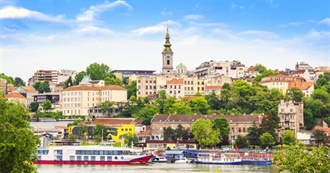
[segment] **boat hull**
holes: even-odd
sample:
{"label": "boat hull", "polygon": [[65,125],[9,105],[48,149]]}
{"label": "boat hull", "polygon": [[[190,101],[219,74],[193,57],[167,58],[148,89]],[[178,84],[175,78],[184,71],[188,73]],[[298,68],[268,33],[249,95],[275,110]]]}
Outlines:
{"label": "boat hull", "polygon": [[272,163],[273,162],[269,160],[265,161],[267,160],[242,160],[242,164],[258,165],[271,165]]}
{"label": "boat hull", "polygon": [[235,161],[229,162],[225,161],[221,162],[223,161],[195,161],[196,164],[219,164],[234,165],[240,165],[243,163],[240,161]]}

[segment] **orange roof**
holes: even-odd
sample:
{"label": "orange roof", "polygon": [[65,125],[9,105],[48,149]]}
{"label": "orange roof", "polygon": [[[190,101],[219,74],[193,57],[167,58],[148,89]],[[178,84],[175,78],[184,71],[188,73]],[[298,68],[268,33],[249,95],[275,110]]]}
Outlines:
{"label": "orange roof", "polygon": [[314,130],[319,129],[319,130],[323,130],[329,137],[330,135],[330,128],[323,127],[319,126],[315,126]]}
{"label": "orange roof", "polygon": [[86,85],[79,85],[77,86],[72,86],[65,89],[64,90],[64,91],[68,91],[83,90],[126,90],[126,89],[120,86],[116,85],[102,86]]}
{"label": "orange roof", "polygon": [[14,98],[25,99],[27,98],[22,95],[23,94],[17,93],[12,92],[8,94],[7,93],[6,98]]}
{"label": "orange roof", "polygon": [[217,86],[205,86],[205,90],[220,90],[222,87],[219,85],[215,85]]}
{"label": "orange roof", "polygon": [[139,133],[139,136],[151,136],[151,129],[150,125],[147,125],[146,128],[146,130]]}
{"label": "orange roof", "polygon": [[9,92],[10,92],[14,91],[17,87],[9,87]]}
{"label": "orange roof", "polygon": [[307,81],[303,78],[298,76],[289,76],[281,74],[277,74],[279,75],[272,76],[268,76],[263,78],[260,83],[275,82],[284,82],[299,81]]}
{"label": "orange roof", "polygon": [[300,89],[301,90],[307,90],[312,86],[315,84],[312,82],[301,82],[293,81],[289,83],[289,87],[288,88],[290,89],[295,87]]}
{"label": "orange roof", "polygon": [[39,92],[36,90],[32,87],[20,86],[20,87],[28,92]]}
{"label": "orange roof", "polygon": [[98,118],[96,119],[90,124],[94,125],[98,124],[111,125],[119,125],[130,124],[134,124],[135,118]]}
{"label": "orange roof", "polygon": [[68,130],[68,127],[66,126],[55,126],[56,129],[61,129]]}
{"label": "orange roof", "polygon": [[177,84],[181,84],[182,85],[184,80],[182,79],[184,78],[178,78],[180,79],[174,78],[172,80],[168,80],[167,83],[168,84],[173,84],[171,85],[175,84],[173,85]]}

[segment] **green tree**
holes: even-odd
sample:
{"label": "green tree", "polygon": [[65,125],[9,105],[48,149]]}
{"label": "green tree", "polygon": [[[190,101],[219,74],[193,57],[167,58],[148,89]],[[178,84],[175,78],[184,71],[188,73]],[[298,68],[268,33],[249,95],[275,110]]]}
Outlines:
{"label": "green tree", "polygon": [[277,166],[278,168],[278,172],[287,171],[294,173],[327,173],[330,169],[330,159],[329,155],[330,149],[329,147],[313,147],[311,152],[306,152],[306,150],[301,147],[297,146],[293,146],[289,147],[285,147],[285,149],[274,153],[274,162]]}
{"label": "green tree", "polygon": [[280,129],[280,125],[279,127],[280,121],[278,115],[273,112],[269,112],[268,115],[267,115],[262,118],[262,123],[261,121],[260,127],[261,133],[265,133],[266,132],[270,133],[273,137],[273,139],[277,139],[278,135],[277,131]]}
{"label": "green tree", "polygon": [[174,140],[175,136],[175,131],[170,125],[169,127],[165,128],[163,133],[164,137],[164,140]]}
{"label": "green tree", "polygon": [[29,110],[32,112],[36,112],[38,110],[39,106],[39,104],[35,102],[31,102],[31,104],[29,106]]}
{"label": "green tree", "polygon": [[330,100],[330,95],[326,90],[322,89],[315,89],[313,93],[312,92],[311,96],[313,99],[322,101],[324,103],[328,103]]}
{"label": "green tree", "polygon": [[67,80],[64,81],[64,89],[69,87],[74,85],[73,84],[73,83],[71,75]]}
{"label": "green tree", "polygon": [[128,100],[131,96],[135,96],[136,98],[137,88],[137,84],[135,80],[133,81],[132,81],[126,86],[127,92],[127,98]]}
{"label": "green tree", "polygon": [[272,135],[270,133],[266,132],[264,133],[260,136],[260,142],[263,147],[271,147],[274,143],[274,139]]}
{"label": "green tree", "polygon": [[82,80],[84,77],[85,76],[88,74],[84,71],[80,71],[82,72],[77,73],[74,78],[73,85],[79,85],[79,84]]}
{"label": "green tree", "polygon": [[165,101],[167,97],[166,95],[166,91],[164,90],[160,90],[158,93],[158,97],[155,101],[155,103],[159,108],[159,113],[162,114],[164,113],[164,109]]}
{"label": "green tree", "polygon": [[136,134],[134,133],[128,133],[124,139],[124,143],[129,147],[131,147],[135,144],[134,143],[138,142],[138,138]]}
{"label": "green tree", "polygon": [[220,108],[220,100],[218,96],[213,92],[210,94],[205,96],[206,99],[211,109],[212,109],[216,110]]}
{"label": "green tree", "polygon": [[107,76],[108,77],[105,77],[104,81],[106,86],[110,85],[114,85],[123,86],[123,82],[118,78],[114,77],[116,76],[111,77]]}
{"label": "green tree", "polygon": [[50,92],[49,82],[47,81],[43,81],[45,82],[38,82],[34,83],[33,87],[40,93],[45,93]]}
{"label": "green tree", "polygon": [[173,103],[171,108],[169,112],[171,113],[175,113],[181,115],[188,114],[192,114],[192,112],[191,108],[186,102],[182,101],[175,101],[177,102]]}
{"label": "green tree", "polygon": [[6,76],[4,73],[0,73],[0,78],[5,79],[6,79],[7,83],[15,84],[14,83],[14,79],[10,76]]}
{"label": "green tree", "polygon": [[293,132],[290,130],[286,130],[284,131],[283,140],[283,144],[288,145],[295,145],[297,141],[295,136]]}
{"label": "green tree", "polygon": [[326,135],[325,131],[324,131],[320,129],[315,129],[317,130],[314,130],[312,134],[312,138],[314,138],[315,142],[318,146],[321,146],[327,143],[328,141],[329,143],[329,139],[327,138],[330,138]]}
{"label": "green tree", "polygon": [[112,117],[111,113],[111,109],[112,110],[114,105],[116,105],[116,102],[110,101],[106,100],[108,101],[101,102],[99,106],[100,106],[101,110],[103,113],[107,113],[108,117]]}
{"label": "green tree", "polygon": [[226,118],[224,117],[219,117],[221,118],[216,118],[212,123],[212,127],[215,131],[217,129],[221,132],[222,144],[227,144],[229,143],[228,138],[229,140],[229,135],[230,129],[229,124]]}
{"label": "green tree", "polygon": [[254,125],[248,128],[248,132],[247,137],[246,135],[248,141],[250,145],[254,145],[256,146],[260,145],[260,135],[261,135],[260,131],[261,131],[256,125],[255,123]]}
{"label": "green tree", "polygon": [[287,93],[287,94],[289,98],[289,100],[293,100],[295,102],[301,102],[303,97],[306,95],[298,88],[296,87],[292,87],[294,88],[289,89]]}
{"label": "green tree", "polygon": [[246,137],[239,135],[238,135],[236,140],[235,141],[235,146],[238,146],[240,148],[248,148],[248,145]]}
{"label": "green tree", "polygon": [[258,73],[262,73],[266,71],[267,69],[264,65],[260,64],[257,64],[254,66],[254,70],[260,72]]}
{"label": "green tree", "polygon": [[25,86],[27,84],[19,77],[15,77],[14,82],[14,86],[17,87],[21,86]]}
{"label": "green tree", "polygon": [[48,112],[48,110],[50,110],[52,106],[51,101],[47,99],[42,103],[42,109],[43,107],[44,111]]}
{"label": "green tree", "polygon": [[204,98],[206,97],[198,96],[200,97],[195,97],[188,101],[188,104],[191,108],[194,113],[207,114],[207,112],[209,108],[209,106],[206,99]]}
{"label": "green tree", "polygon": [[115,78],[114,74],[112,73],[111,72],[110,67],[107,65],[102,63],[100,64],[95,62],[95,63],[90,64],[86,69],[86,74],[90,76],[91,80],[105,80],[106,77]]}
{"label": "green tree", "polygon": [[101,123],[97,124],[96,125],[93,129],[93,131],[94,137],[97,143],[100,143],[108,134],[106,126],[103,124],[99,124]]}
{"label": "green tree", "polygon": [[88,128],[85,122],[81,121],[82,122],[79,122],[77,126],[78,130],[78,138],[82,139],[86,139],[86,137],[88,133]]}
{"label": "green tree", "polygon": [[213,130],[212,127],[212,122],[208,119],[203,119],[201,118],[197,120],[192,124],[192,132],[194,136],[194,139],[202,146],[213,146],[221,142],[220,138],[219,140],[220,132],[217,128],[217,130]]}
{"label": "green tree", "polygon": [[138,118],[138,119],[142,120],[142,124],[146,125],[150,125],[150,122],[154,115],[158,112],[159,112],[159,107],[155,105],[148,105],[144,107],[140,110],[140,111],[135,114],[134,113],[134,117]]}
{"label": "green tree", "polygon": [[8,102],[7,99],[0,97],[0,160],[0,173],[36,173],[37,169],[33,163],[37,158],[36,152],[37,150],[37,146],[40,141],[34,134],[29,123],[28,118],[29,120],[28,110],[21,104],[13,102]]}

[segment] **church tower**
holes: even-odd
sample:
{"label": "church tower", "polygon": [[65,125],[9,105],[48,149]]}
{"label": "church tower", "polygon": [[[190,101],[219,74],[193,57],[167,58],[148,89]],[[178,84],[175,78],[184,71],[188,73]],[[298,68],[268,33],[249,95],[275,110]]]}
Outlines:
{"label": "church tower", "polygon": [[165,38],[166,40],[164,46],[164,48],[162,54],[162,74],[172,74],[173,72],[173,52],[171,48],[170,37],[168,30],[168,26]]}

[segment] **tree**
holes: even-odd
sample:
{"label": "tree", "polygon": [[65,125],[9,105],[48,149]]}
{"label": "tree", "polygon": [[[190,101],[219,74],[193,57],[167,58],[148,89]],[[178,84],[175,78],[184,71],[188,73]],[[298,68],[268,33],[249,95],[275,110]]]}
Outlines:
{"label": "tree", "polygon": [[101,64],[95,62],[95,63],[90,64],[86,69],[86,74],[90,76],[91,80],[104,80],[107,76],[111,78],[115,78],[114,74],[112,74],[109,66],[105,64],[101,63]]}
{"label": "tree", "polygon": [[229,143],[228,138],[229,140],[229,133],[230,129],[229,124],[226,118],[222,117],[218,118],[216,118],[212,123],[212,127],[214,130],[218,129],[221,133],[222,142],[223,144],[227,144]]}
{"label": "tree", "polygon": [[136,134],[134,133],[128,133],[124,139],[124,143],[129,147],[131,147],[135,144],[134,143],[138,142],[138,138]]}
{"label": "tree", "polygon": [[103,124],[99,124],[101,123],[97,124],[96,125],[93,129],[93,134],[95,139],[97,143],[101,142],[108,134],[106,126]]}
{"label": "tree", "polygon": [[272,135],[270,133],[267,132],[263,133],[260,137],[260,142],[263,147],[269,147],[273,145],[274,143],[274,139]]}
{"label": "tree", "polygon": [[104,81],[106,86],[110,85],[114,85],[123,86],[123,82],[118,78],[114,77],[116,76],[111,77],[107,76],[108,77],[105,77]]}
{"label": "tree", "polygon": [[220,100],[217,95],[213,92],[210,94],[205,96],[206,99],[211,109],[212,109],[216,110],[220,108]]}
{"label": "tree", "polygon": [[27,172],[32,173],[36,173],[37,169],[33,163],[37,158],[36,152],[37,150],[37,146],[40,141],[34,134],[29,123],[28,118],[29,120],[28,110],[21,104],[13,102],[8,102],[7,99],[0,97],[0,160],[0,172],[6,173]]}
{"label": "tree", "polygon": [[103,113],[107,113],[108,117],[112,117],[111,112],[112,109],[115,104],[116,106],[116,102],[110,101],[106,100],[108,101],[101,102],[99,106],[100,106],[101,110]]}
{"label": "tree", "polygon": [[206,99],[204,98],[206,97],[199,96],[197,97],[195,97],[188,101],[188,104],[191,108],[194,113],[207,114],[207,110],[209,109],[209,106]]}
{"label": "tree", "polygon": [[31,104],[29,106],[30,111],[32,112],[36,112],[38,110],[39,106],[39,104],[35,102],[31,102]]}
{"label": "tree", "polygon": [[278,115],[273,112],[269,112],[268,115],[264,116],[260,125],[261,133],[261,134],[266,132],[270,133],[273,137],[273,139],[277,139],[278,135],[277,131],[280,129],[280,125],[279,127],[280,121]]}
{"label": "tree", "polygon": [[293,100],[295,102],[301,102],[303,97],[306,95],[299,89],[300,88],[294,87],[290,89],[289,89],[287,93],[288,97],[289,95],[289,100]]}
{"label": "tree", "polygon": [[64,85],[64,89],[69,87],[74,85],[73,84],[73,83],[71,75],[66,81],[65,79]]}
{"label": "tree", "polygon": [[47,99],[42,103],[42,107],[46,112],[51,109],[52,105],[51,101]]}
{"label": "tree", "polygon": [[257,64],[254,66],[254,70],[260,72],[258,73],[262,73],[266,71],[267,69],[264,65],[260,64]]}
{"label": "tree", "polygon": [[131,96],[135,96],[136,98],[137,88],[137,84],[135,80],[133,81],[132,81],[126,86],[127,92],[127,98],[128,100]]}
{"label": "tree", "polygon": [[79,122],[77,127],[78,129],[78,138],[86,139],[85,138],[85,137],[88,133],[88,128],[86,124],[87,123],[80,121],[82,122]]}
{"label": "tree", "polygon": [[217,130],[213,130],[212,127],[212,122],[208,119],[203,119],[201,118],[197,120],[192,124],[192,132],[194,136],[194,139],[202,146],[213,146],[221,142],[220,138],[219,140],[220,132],[217,128]]}
{"label": "tree", "polygon": [[291,130],[286,130],[284,131],[283,140],[283,144],[288,145],[295,145],[296,143],[296,138],[294,134]]}
{"label": "tree", "polygon": [[256,146],[260,145],[260,134],[261,136],[260,130],[256,125],[255,123],[254,125],[248,128],[248,132],[247,137],[246,135],[248,141],[250,145],[256,145]]}
{"label": "tree", "polygon": [[330,149],[329,147],[313,147],[311,152],[306,152],[306,150],[301,147],[297,146],[292,146],[290,147],[286,147],[286,149],[282,150],[279,151],[274,153],[274,163],[277,165],[278,169],[279,167],[278,172],[287,171],[294,173],[311,172],[316,173],[325,173],[329,171],[330,169],[330,159],[329,155]]}
{"label": "tree", "polygon": [[314,138],[315,142],[318,146],[321,146],[327,143],[328,142],[328,138],[329,138],[322,129],[317,129],[315,130],[314,130],[312,134],[312,138]]}
{"label": "tree", "polygon": [[82,80],[84,77],[85,76],[88,74],[84,71],[80,71],[82,72],[77,73],[74,78],[73,85],[79,85],[79,84]]}
{"label": "tree", "polygon": [[19,77],[15,77],[14,82],[14,86],[17,87],[21,86],[25,86],[27,84]]}
{"label": "tree", "polygon": [[175,136],[174,138],[175,134],[175,130],[170,126],[166,128],[165,128],[163,133],[164,135],[164,140],[174,140]]}
{"label": "tree", "polygon": [[235,141],[235,146],[238,146],[240,148],[248,148],[248,145],[246,137],[239,135],[238,135],[236,140]]}
{"label": "tree", "polygon": [[39,93],[43,93],[50,92],[49,83],[48,81],[43,81],[45,82],[37,82],[33,85],[34,89],[36,89]]}
{"label": "tree", "polygon": [[7,76],[3,73],[0,73],[0,78],[5,79],[7,82],[8,83],[14,84],[14,80],[11,76]]}

